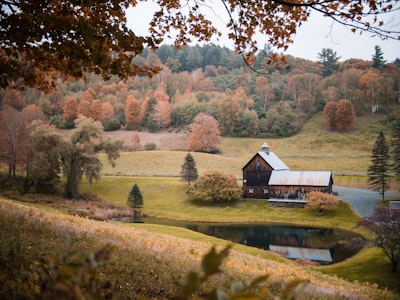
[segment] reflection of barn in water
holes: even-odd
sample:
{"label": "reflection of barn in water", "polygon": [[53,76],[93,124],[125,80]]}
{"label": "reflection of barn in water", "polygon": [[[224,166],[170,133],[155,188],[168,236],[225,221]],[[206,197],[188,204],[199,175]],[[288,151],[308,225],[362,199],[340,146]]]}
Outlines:
{"label": "reflection of barn in water", "polygon": [[328,193],[332,193],[333,180],[331,172],[323,171],[290,171],[287,165],[274,153],[269,151],[269,147],[266,141],[262,147],[262,151],[256,153],[243,168],[243,192],[245,198],[264,199],[269,199],[269,202],[279,205],[297,205],[301,206],[305,204],[305,196],[308,192],[315,191]]}

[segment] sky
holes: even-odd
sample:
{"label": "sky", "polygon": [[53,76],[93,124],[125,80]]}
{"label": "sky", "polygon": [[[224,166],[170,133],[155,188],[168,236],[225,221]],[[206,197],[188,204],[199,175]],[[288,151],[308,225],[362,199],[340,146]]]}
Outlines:
{"label": "sky", "polygon": [[[309,20],[300,27],[294,37],[294,41],[285,52],[278,50],[277,52],[314,61],[318,61],[318,54],[324,48],[329,48],[336,52],[341,61],[353,58],[357,58],[365,60],[371,60],[375,52],[375,46],[378,45],[382,50],[385,60],[392,63],[396,58],[400,58],[400,40],[383,40],[378,37],[373,37],[367,33],[360,34],[351,32],[349,28],[337,23],[333,23],[330,19],[318,14],[312,14]],[[148,35],[148,25],[157,6],[153,1],[147,2],[140,2],[137,7],[128,9],[127,13],[128,25],[137,35]],[[203,7],[204,10],[208,10],[210,18],[214,22],[214,26],[224,34],[219,40],[215,38],[212,42],[217,45],[224,46],[233,49],[233,43],[229,40],[224,32],[225,25],[223,8],[218,6],[221,2],[217,0],[211,0],[212,7]],[[400,12],[398,11],[390,17],[391,24],[395,25],[395,30],[400,31]],[[258,35],[260,49],[267,43],[267,36]],[[171,44],[171,40],[165,42]]]}

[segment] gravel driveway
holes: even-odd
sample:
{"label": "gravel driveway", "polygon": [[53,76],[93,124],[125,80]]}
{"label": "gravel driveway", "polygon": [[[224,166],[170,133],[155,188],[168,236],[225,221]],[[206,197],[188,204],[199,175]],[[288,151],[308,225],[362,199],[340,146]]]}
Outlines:
{"label": "gravel driveway", "polygon": [[[344,187],[334,186],[333,191],[338,193],[337,198],[350,204],[355,212],[362,217],[369,216],[373,214],[373,209],[378,206],[380,201],[382,201],[382,196],[377,192],[369,190],[363,189],[348,188]],[[385,194],[385,201],[392,200],[400,200],[400,192],[396,191],[386,191]]]}

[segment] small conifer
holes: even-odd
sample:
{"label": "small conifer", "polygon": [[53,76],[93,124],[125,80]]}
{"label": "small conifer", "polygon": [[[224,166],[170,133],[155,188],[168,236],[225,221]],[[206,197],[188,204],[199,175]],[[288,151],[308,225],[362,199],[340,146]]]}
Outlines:
{"label": "small conifer", "polygon": [[135,183],[132,188],[129,194],[127,203],[130,207],[135,208],[143,206],[143,197],[141,192],[137,184]]}

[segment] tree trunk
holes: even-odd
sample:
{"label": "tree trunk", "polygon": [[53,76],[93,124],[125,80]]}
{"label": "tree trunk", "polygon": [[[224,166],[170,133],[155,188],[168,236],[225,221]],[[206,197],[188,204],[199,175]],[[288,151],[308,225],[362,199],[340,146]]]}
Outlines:
{"label": "tree trunk", "polygon": [[398,272],[397,271],[398,262],[394,260],[391,261],[392,268],[392,272],[394,273]]}
{"label": "tree trunk", "polygon": [[77,197],[78,195],[78,189],[76,184],[75,183],[73,178],[70,177],[72,176],[68,176],[65,188],[65,197],[69,199],[72,199]]}

